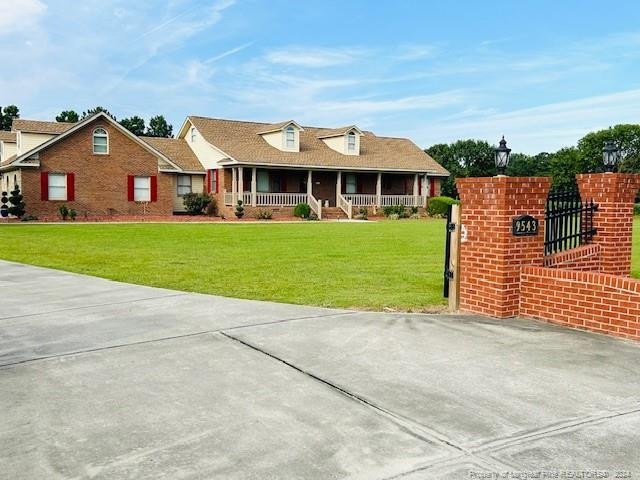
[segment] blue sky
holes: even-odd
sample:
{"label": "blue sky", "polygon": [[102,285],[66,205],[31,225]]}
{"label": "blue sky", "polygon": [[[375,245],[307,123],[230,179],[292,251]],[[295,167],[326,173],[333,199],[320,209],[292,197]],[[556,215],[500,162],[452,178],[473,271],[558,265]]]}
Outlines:
{"label": "blue sky", "polygon": [[122,1],[3,0],[0,5],[0,104],[17,103],[24,118],[52,119],[63,108],[79,111],[102,104],[119,118],[138,114],[144,117],[163,113],[177,130],[187,114],[272,122],[292,119],[306,125],[335,126],[353,124],[381,135],[409,137],[422,147],[463,138],[480,138],[495,143],[503,133],[514,151],[536,153],[574,144],[584,133],[619,123],[640,123],[640,10],[634,1],[508,1],[502,2],[354,1],[204,0]]}

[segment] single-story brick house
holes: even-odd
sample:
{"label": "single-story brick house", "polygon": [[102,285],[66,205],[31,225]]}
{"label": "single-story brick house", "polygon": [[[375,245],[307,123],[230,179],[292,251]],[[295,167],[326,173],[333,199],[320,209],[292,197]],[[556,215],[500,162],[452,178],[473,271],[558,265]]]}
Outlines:
{"label": "single-story brick house", "polygon": [[11,132],[2,132],[0,145],[9,155],[0,156],[0,184],[3,191],[10,191],[16,183],[22,188],[27,206],[27,214],[52,217],[62,202],[82,215],[167,215],[184,212],[183,195],[190,192],[208,193],[216,198],[220,207],[230,215],[238,200],[243,200],[249,214],[256,208],[270,208],[276,213],[290,214],[296,204],[306,201],[319,216],[340,213],[351,216],[356,206],[379,207],[390,205],[425,206],[428,197],[439,194],[441,180],[449,175],[447,171],[408,139],[381,137],[353,126],[335,129],[304,127],[292,120],[275,124],[216,119],[196,116],[187,117],[176,138],[136,137],[103,112],[73,124],[15,119]]}

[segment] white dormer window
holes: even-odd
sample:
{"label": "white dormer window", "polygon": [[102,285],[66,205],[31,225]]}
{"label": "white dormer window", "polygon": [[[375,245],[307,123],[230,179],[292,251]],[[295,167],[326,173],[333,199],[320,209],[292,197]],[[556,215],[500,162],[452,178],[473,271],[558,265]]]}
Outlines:
{"label": "white dormer window", "polygon": [[191,135],[191,141],[192,143],[195,142],[196,135],[196,131],[195,127],[192,127],[190,131]]}
{"label": "white dormer window", "polygon": [[93,154],[108,154],[108,136],[106,130],[102,128],[96,128],[93,132]]}
{"label": "white dormer window", "polygon": [[348,152],[355,152],[356,150],[356,136],[354,132],[350,132],[347,137],[347,148]]}
{"label": "white dormer window", "polygon": [[285,134],[285,145],[287,149],[294,149],[296,144],[295,139],[295,130],[293,126],[289,125],[286,129]]}

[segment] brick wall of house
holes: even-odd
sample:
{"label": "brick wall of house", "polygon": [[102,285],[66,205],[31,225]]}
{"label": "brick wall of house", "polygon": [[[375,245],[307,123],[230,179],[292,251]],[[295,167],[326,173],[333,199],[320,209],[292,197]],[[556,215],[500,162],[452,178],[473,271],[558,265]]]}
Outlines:
{"label": "brick wall of house", "polygon": [[520,310],[521,316],[553,322],[573,328],[584,329],[632,339],[640,340],[640,280],[607,274],[538,267],[524,266],[521,275]]}
{"label": "brick wall of house", "polygon": [[[543,265],[544,235],[544,211],[550,184],[550,178],[487,177],[458,179],[457,186],[462,204],[462,224],[466,227],[467,239],[461,243],[460,306],[462,310],[482,313],[501,318],[517,316],[519,307],[520,269],[524,265]],[[540,231],[537,236],[517,237],[512,236],[512,218],[523,214],[529,214],[538,218]]]}
{"label": "brick wall of house", "polygon": [[588,244],[576,248],[544,257],[544,264],[545,267],[584,271],[601,271],[602,265],[600,252],[601,248],[599,244]]}
{"label": "brick wall of house", "polygon": [[[139,215],[145,213],[153,215],[172,215],[175,174],[158,173],[158,158],[152,154],[107,122],[98,119],[77,132],[40,152],[39,156],[40,168],[22,168],[22,178],[27,214],[35,215],[39,217],[56,216],[60,205],[64,204],[78,212],[78,217],[97,215]],[[74,173],[75,201],[61,201],[41,200],[41,172]],[[128,192],[127,183],[129,175],[148,176],[157,176],[157,201],[145,205],[128,201]],[[93,130],[100,126],[107,131],[109,138],[109,153],[105,155],[93,155],[92,138]]]}

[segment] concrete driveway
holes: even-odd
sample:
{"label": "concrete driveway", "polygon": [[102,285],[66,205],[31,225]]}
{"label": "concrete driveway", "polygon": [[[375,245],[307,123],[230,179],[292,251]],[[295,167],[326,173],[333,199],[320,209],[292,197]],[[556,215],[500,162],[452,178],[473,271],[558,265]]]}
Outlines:
{"label": "concrete driveway", "polygon": [[640,344],[523,320],[496,321],[482,317],[365,313],[239,300],[149,288],[0,261],[0,479],[106,478],[195,479],[344,478],[382,479],[485,478],[485,472],[513,473],[502,478],[524,478],[541,470],[570,476],[599,469],[640,479]]}

